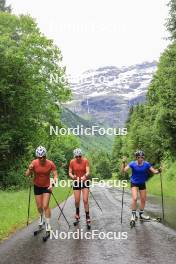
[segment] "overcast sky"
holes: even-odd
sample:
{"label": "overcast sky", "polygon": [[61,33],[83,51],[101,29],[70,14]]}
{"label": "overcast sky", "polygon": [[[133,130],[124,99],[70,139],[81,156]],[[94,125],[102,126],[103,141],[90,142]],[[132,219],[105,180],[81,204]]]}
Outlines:
{"label": "overcast sky", "polygon": [[169,43],[164,39],[168,34],[164,26],[165,20],[168,16],[168,8],[166,5],[169,0],[49,0],[9,0],[6,2],[11,4],[15,14],[29,14],[35,18],[42,32],[50,38],[52,38],[61,50],[63,55],[63,61],[67,68],[67,73],[76,74],[83,72],[85,70],[109,65],[118,66],[135,64],[145,61],[151,61],[158,58]]}

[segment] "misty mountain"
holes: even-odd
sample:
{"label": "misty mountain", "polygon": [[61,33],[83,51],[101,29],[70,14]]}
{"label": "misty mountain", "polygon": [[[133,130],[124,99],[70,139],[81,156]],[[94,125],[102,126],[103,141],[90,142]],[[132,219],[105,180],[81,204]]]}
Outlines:
{"label": "misty mountain", "polygon": [[155,73],[157,66],[157,61],[151,62],[145,62],[141,64],[134,65],[127,67],[122,67],[120,68],[113,66],[102,67],[95,70],[90,70],[85,72],[80,76],[79,80],[72,81],[70,85],[72,90],[73,97],[72,101],[66,104],[66,107],[78,115],[86,119],[95,120],[108,126],[115,127],[122,127],[127,119],[129,108],[132,105],[145,101],[145,97],[150,83],[153,75]]}

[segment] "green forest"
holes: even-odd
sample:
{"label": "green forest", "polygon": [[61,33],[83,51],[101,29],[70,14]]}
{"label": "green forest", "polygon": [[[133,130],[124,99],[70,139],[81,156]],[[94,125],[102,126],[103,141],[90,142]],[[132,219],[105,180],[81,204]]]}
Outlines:
{"label": "green forest", "polygon": [[[61,77],[65,75],[65,68],[61,66],[62,58],[59,48],[55,46],[52,40],[46,38],[40,31],[35,21],[29,16],[16,16],[7,12],[0,12],[0,30],[1,34],[0,41],[0,80],[1,120],[0,128],[1,130],[0,140],[1,144],[0,148],[1,154],[1,186],[5,188],[12,186],[24,186],[25,182],[24,171],[30,160],[34,158],[35,149],[39,145],[44,145],[48,150],[48,156],[56,162],[60,171],[60,176],[64,175],[64,167],[69,159],[73,148],[79,145],[77,138],[72,136],[58,137],[49,137],[49,128],[50,124],[55,124],[61,127],[61,110],[59,105],[71,98],[71,92],[69,86],[58,83],[57,85],[50,82],[50,74],[56,74]],[[57,163],[62,162],[62,167]]]}

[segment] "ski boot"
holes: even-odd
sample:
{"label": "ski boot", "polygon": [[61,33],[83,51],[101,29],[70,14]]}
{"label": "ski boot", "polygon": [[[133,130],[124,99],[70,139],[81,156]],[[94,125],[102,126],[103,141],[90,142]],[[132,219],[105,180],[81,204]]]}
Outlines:
{"label": "ski boot", "polygon": [[142,210],[140,210],[139,213],[139,220],[142,221],[150,221],[150,216],[148,216],[144,215],[144,211]]}
{"label": "ski boot", "polygon": [[75,216],[75,221],[73,222],[74,226],[77,226],[79,223],[80,217],[77,213]]}

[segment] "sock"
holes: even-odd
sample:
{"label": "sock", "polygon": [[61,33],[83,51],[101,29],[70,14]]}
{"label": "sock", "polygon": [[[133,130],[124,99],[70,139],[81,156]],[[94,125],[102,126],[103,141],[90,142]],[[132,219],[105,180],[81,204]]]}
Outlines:
{"label": "sock", "polygon": [[132,215],[135,219],[136,215],[136,210],[132,210]]}
{"label": "sock", "polygon": [[40,219],[42,223],[43,220],[43,214],[40,214]]}
{"label": "sock", "polygon": [[139,213],[140,217],[144,212],[144,210],[140,209]]}
{"label": "sock", "polygon": [[45,218],[46,220],[46,224],[50,224],[50,218]]}
{"label": "sock", "polygon": [[76,208],[76,213],[79,217],[79,208],[80,207]]}
{"label": "sock", "polygon": [[89,211],[84,213],[86,213],[86,219],[89,219],[90,218],[89,213]]}

